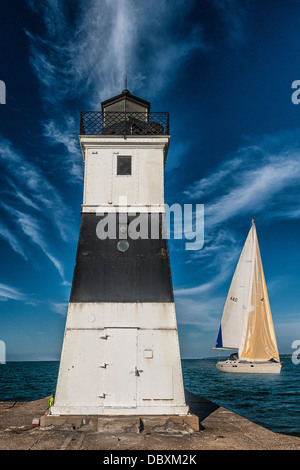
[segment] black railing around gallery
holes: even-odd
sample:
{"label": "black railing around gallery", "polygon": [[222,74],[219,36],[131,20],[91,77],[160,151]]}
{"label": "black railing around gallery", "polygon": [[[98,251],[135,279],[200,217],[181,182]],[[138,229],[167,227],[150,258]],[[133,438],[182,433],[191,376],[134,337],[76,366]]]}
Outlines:
{"label": "black railing around gallery", "polygon": [[80,116],[80,135],[97,135],[101,134],[110,135],[169,135],[169,112],[115,112],[81,111]]}

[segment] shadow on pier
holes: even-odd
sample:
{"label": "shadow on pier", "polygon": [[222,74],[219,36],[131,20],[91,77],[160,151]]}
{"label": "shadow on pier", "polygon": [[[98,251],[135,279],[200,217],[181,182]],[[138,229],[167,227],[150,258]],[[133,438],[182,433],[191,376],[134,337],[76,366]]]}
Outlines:
{"label": "shadow on pier", "polygon": [[185,391],[186,403],[189,407],[192,414],[196,415],[199,419],[199,430],[203,430],[205,429],[201,423],[212,413],[219,408],[219,406],[202,397],[196,395],[186,390]]}

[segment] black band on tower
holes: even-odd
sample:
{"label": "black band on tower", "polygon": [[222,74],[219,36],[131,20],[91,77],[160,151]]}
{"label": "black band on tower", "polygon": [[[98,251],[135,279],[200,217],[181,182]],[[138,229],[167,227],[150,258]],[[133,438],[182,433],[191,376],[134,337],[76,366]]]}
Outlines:
{"label": "black band on tower", "polygon": [[[173,290],[167,239],[163,236],[164,220],[163,214],[154,214],[157,218],[151,221],[152,214],[143,214],[148,220],[148,239],[132,239],[128,235],[126,240],[120,236],[119,229],[123,219],[127,216],[127,228],[136,216],[124,214],[113,214],[116,218],[116,239],[100,239],[97,235],[97,225],[107,214],[99,217],[94,213],[83,213],[82,218],[71,292],[70,302],[174,302]],[[151,238],[151,231],[159,234],[158,238]],[[159,230],[152,230],[156,228],[150,225],[157,222]]]}

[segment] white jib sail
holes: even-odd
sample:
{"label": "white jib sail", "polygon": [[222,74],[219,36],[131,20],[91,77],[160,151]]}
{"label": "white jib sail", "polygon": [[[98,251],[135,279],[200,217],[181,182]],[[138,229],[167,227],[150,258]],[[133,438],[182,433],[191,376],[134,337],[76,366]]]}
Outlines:
{"label": "white jib sail", "polygon": [[238,262],[230,287],[224,308],[221,323],[222,347],[228,349],[239,349],[241,344],[241,339],[246,329],[250,294],[252,285],[253,269],[253,262],[255,246],[254,234],[251,227]]}

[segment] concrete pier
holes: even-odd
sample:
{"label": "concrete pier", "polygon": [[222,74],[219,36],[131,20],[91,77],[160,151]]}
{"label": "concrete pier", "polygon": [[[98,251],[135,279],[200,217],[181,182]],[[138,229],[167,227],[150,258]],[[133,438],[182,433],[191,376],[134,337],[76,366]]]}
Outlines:
{"label": "concrete pier", "polygon": [[139,433],[143,432],[150,433],[156,433],[167,432],[168,434],[175,433],[192,433],[199,430],[199,420],[198,416],[191,413],[184,415],[103,415],[88,415],[84,416],[74,415],[65,415],[61,416],[46,414],[41,417],[39,421],[40,426],[44,428],[49,426],[60,427],[69,427],[73,429],[88,429],[100,433]]}
{"label": "concrete pier", "polygon": [[109,450],[114,451],[125,450],[129,451],[148,450],[183,450],[300,450],[300,438],[274,433],[240,416],[201,397],[185,392],[187,402],[190,407],[191,413],[197,416],[199,420],[199,431],[174,433],[162,429],[158,430],[142,429],[137,426],[131,429],[123,430],[108,429],[104,432],[100,432],[87,423],[78,423],[78,427],[66,423],[62,426],[56,426],[52,425],[42,426],[48,402],[47,398],[31,402],[0,402],[0,450]]}

